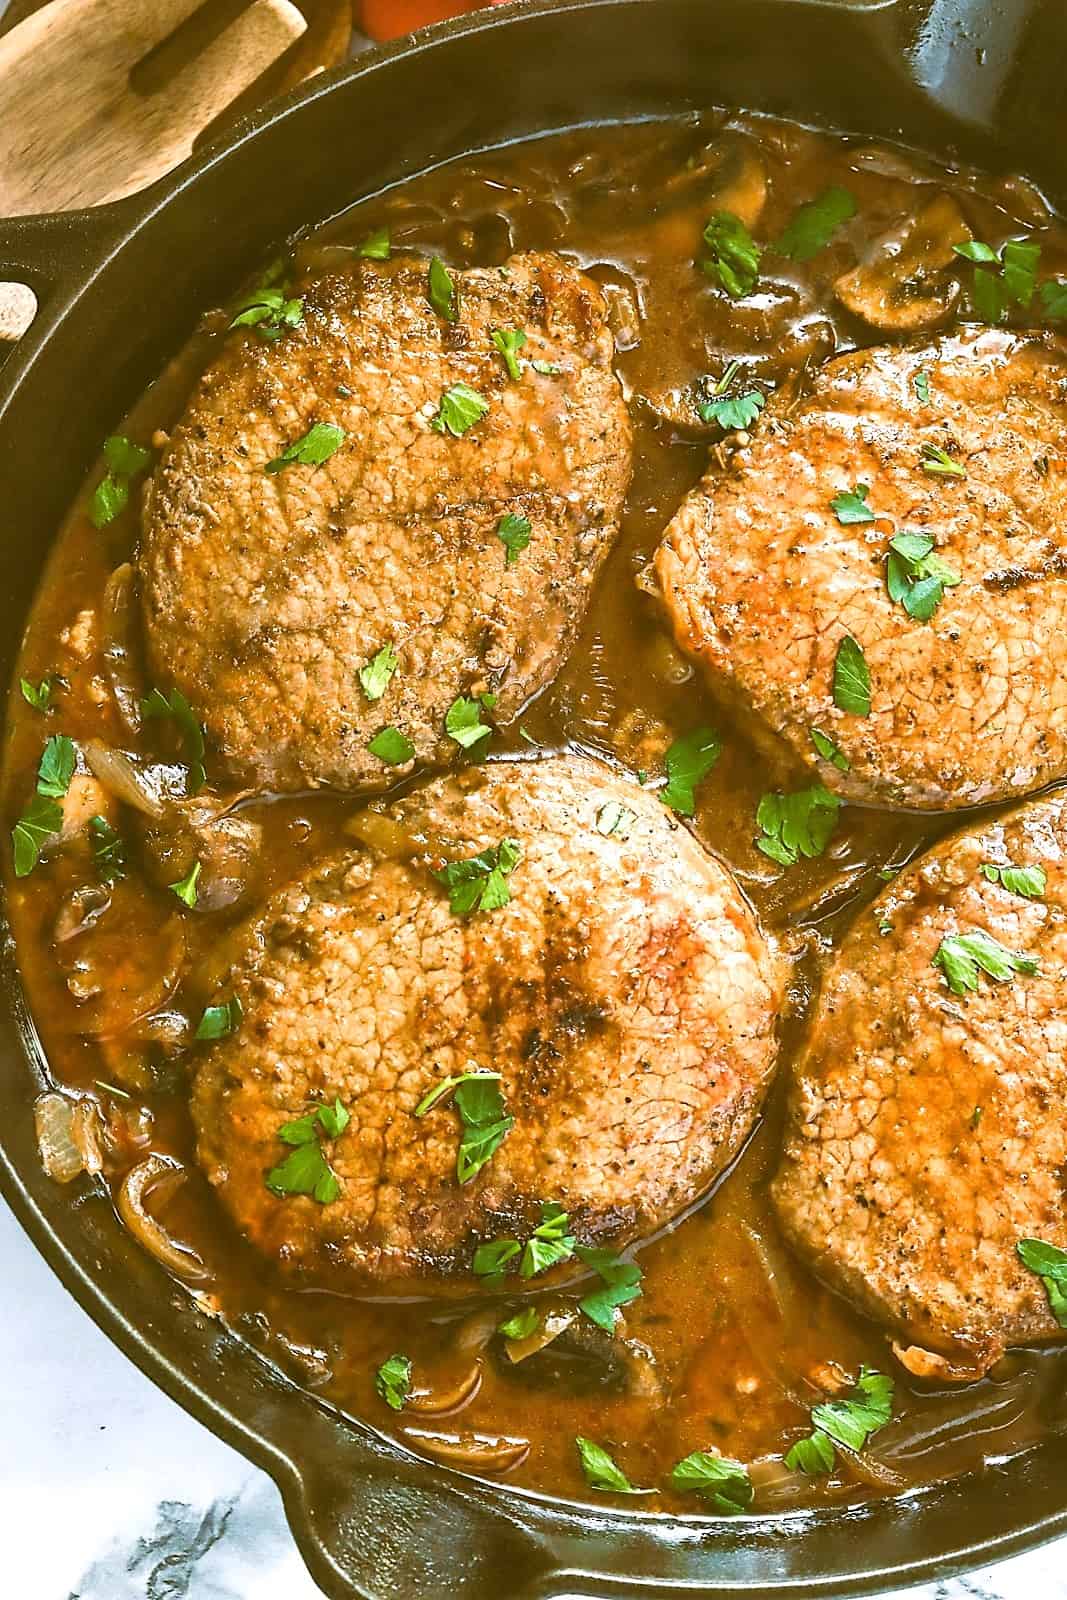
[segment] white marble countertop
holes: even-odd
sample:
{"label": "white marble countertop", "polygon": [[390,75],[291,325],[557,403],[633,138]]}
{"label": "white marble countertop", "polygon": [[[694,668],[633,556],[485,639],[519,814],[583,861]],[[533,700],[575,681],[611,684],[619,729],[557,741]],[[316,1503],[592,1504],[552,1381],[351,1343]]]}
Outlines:
{"label": "white marble countertop", "polygon": [[[3,1593],[15,1600],[316,1600],[321,1593],[308,1575],[286,1524],[279,1494],[269,1478],[196,1422],[153,1385],[100,1333],[39,1257],[6,1207],[0,1201],[0,1280],[6,1288],[0,1323],[2,1450],[0,1454],[0,1528],[3,1534]],[[1067,1600],[1067,1541],[968,1577],[908,1592],[920,1600]]]}

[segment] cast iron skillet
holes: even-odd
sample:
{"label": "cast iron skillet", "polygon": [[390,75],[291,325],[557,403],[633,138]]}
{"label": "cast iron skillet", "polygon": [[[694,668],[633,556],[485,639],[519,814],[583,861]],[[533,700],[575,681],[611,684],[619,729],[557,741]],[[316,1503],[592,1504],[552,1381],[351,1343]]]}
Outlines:
{"label": "cast iron skillet", "polygon": [[[1058,78],[1067,53],[1067,8],[1055,0],[538,0],[451,22],[366,56],[267,111],[142,196],[95,212],[0,222],[0,276],[30,282],[43,306],[35,324],[0,371],[0,668],[7,678],[47,547],[103,437],[186,337],[200,311],[223,297],[283,237],[431,164],[532,132],[732,102],[962,154],[992,169],[1025,169],[1064,205],[1067,104]],[[1016,1461],[914,1497],[856,1509],[761,1518],[657,1518],[615,1510],[567,1508],[431,1466],[303,1393],[212,1321],[198,1313],[119,1225],[102,1190],[86,1179],[72,1194],[42,1176],[28,1108],[45,1075],[40,1047],[22,1001],[8,938],[0,1010],[0,1188],[35,1243],[88,1313],[173,1398],[271,1473],[280,1486],[296,1538],[317,1580],[330,1596],[383,1600],[536,1600],[540,1597],[759,1592],[855,1594],[942,1575],[1004,1556],[1067,1531],[1067,1439],[1056,1439]]]}

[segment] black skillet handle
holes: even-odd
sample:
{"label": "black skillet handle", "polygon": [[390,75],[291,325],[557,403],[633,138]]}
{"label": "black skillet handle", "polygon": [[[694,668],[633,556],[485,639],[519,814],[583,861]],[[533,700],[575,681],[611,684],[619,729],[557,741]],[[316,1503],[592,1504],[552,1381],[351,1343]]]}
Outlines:
{"label": "black skillet handle", "polygon": [[83,280],[106,259],[113,241],[119,236],[129,213],[129,202],[121,202],[92,209],[0,219],[0,281],[26,285],[35,295],[39,314],[54,302],[64,302]]}

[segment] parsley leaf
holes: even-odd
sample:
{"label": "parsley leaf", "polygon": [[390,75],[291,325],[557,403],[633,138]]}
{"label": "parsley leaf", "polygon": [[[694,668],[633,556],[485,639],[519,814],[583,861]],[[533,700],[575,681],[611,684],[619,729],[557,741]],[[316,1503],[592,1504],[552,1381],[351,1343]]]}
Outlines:
{"label": "parsley leaf", "polygon": [[834,1442],[856,1451],[863,1449],[869,1438],[891,1420],[894,1385],[892,1379],[862,1365],[859,1376],[849,1397],[825,1402],[811,1408],[811,1418],[814,1428],[812,1435],[796,1443],[785,1456],[787,1469],[812,1473],[832,1470],[835,1458]]}
{"label": "parsley leaf", "polygon": [[756,818],[762,836],[755,841],[761,852],[786,868],[795,865],[801,857],[813,858],[823,854],[836,825],[841,801],[820,783],[790,794],[767,793],[759,801]]}
{"label": "parsley leaf", "polygon": [[1049,319],[1055,321],[1067,319],[1067,282],[1060,279],[1047,280],[1040,286],[1040,295],[1043,311]]}
{"label": "parsley leaf", "polygon": [[920,369],[914,376],[913,385],[915,393],[921,404],[928,404],[930,400],[930,391],[929,376],[925,370]]}
{"label": "parsley leaf", "polygon": [[387,765],[394,766],[404,765],[414,757],[415,749],[410,740],[394,726],[388,726],[381,729],[367,746],[369,752],[377,757]]}
{"label": "parsley leaf", "polygon": [[88,820],[93,859],[98,878],[102,883],[112,884],[125,877],[127,864],[125,843],[121,836],[114,830],[103,816],[95,815]]}
{"label": "parsley leaf", "polygon": [[583,1473],[590,1487],[605,1492],[628,1494],[648,1493],[653,1491],[636,1488],[632,1485],[608,1453],[596,1442],[584,1436],[577,1436],[575,1441]]}
{"label": "parsley leaf", "polygon": [[358,678],[364,693],[368,699],[374,701],[383,697],[398,665],[398,658],[391,643],[387,643],[363,666],[358,669]]}
{"label": "parsley leaf", "polygon": [[981,875],[989,882],[997,883],[1010,892],[1027,899],[1038,899],[1043,896],[1047,885],[1047,873],[1042,866],[1019,867],[1012,865],[997,865],[986,863],[980,866]]}
{"label": "parsley leaf", "polygon": [[889,542],[886,570],[887,590],[892,600],[899,603],[914,620],[926,622],[934,615],[943,598],[946,587],[954,587],[961,582],[961,577],[934,553],[934,541],[929,535],[901,532],[894,535]]}
{"label": "parsley leaf", "polygon": [[302,325],[304,318],[304,304],[301,297],[289,298],[286,280],[288,273],[288,262],[283,257],[272,265],[253,289],[234,303],[230,328],[246,326],[255,328],[260,337],[273,341],[280,338],[285,329]]}
{"label": "parsley leaf", "polygon": [[37,783],[38,794],[57,799],[63,798],[67,793],[74,770],[76,757],[73,739],[66,735],[56,734],[47,739],[39,764]]}
{"label": "parsley leaf", "polygon": [[441,434],[448,433],[455,437],[461,437],[490,410],[489,402],[481,395],[463,382],[458,382],[443,392],[439,404],[438,412],[430,419],[430,427]]}
{"label": "parsley leaf", "polygon": [[49,709],[53,686],[51,678],[46,676],[36,688],[27,678],[20,678],[20,688],[24,699],[32,707],[40,712],[45,713]]}
{"label": "parsley leaf", "polygon": [[1035,1239],[1022,1239],[1016,1245],[1018,1255],[1027,1268],[1040,1276],[1047,1293],[1051,1310],[1061,1328],[1067,1328],[1067,1252],[1054,1245]]}
{"label": "parsley leaf", "polygon": [[846,634],[839,642],[835,658],[833,674],[833,703],[840,709],[851,714],[867,717],[871,710],[870,681],[869,668],[861,646],[852,636]]}
{"label": "parsley leaf", "polygon": [[167,885],[188,908],[193,909],[197,905],[198,893],[197,885],[202,868],[201,862],[197,860],[185,877]]}
{"label": "parsley leaf", "polygon": [[809,732],[812,743],[819,756],[830,763],[841,772],[846,773],[850,771],[851,764],[849,759],[831,737],[819,729],[812,727]]}
{"label": "parsley leaf", "polygon": [[310,1195],[319,1203],[324,1205],[337,1200],[341,1192],[341,1185],[325,1158],[319,1138],[319,1128],[331,1139],[338,1138],[350,1122],[350,1115],[338,1098],[332,1106],[320,1105],[300,1118],[282,1124],[277,1133],[279,1140],[293,1147],[286,1159],[269,1172],[265,1181],[268,1188],[278,1196],[295,1195]]}
{"label": "parsley leaf", "polygon": [[346,438],[345,430],[334,424],[318,422],[312,425],[305,434],[285,448],[281,454],[267,463],[264,470],[268,475],[274,475],[293,465],[319,466],[329,460]]}
{"label": "parsley leaf", "polygon": [[243,1018],[243,1009],[239,998],[235,994],[227,1001],[207,1007],[204,1011],[193,1038],[199,1041],[220,1039],[228,1037],[235,1033]]}
{"label": "parsley leaf", "polygon": [[20,878],[27,876],[37,864],[43,844],[61,829],[63,817],[62,809],[57,800],[41,795],[35,795],[12,830],[15,875]]}
{"label": "parsley leaf", "polygon": [[167,697],[158,689],[154,689],[141,702],[141,712],[147,718],[169,718],[175,721],[182,735],[184,759],[189,771],[188,788],[191,794],[197,793],[203,785],[206,776],[204,766],[205,744],[203,727],[194,714],[189,702],[179,690],[173,688]]}
{"label": "parsley leaf", "polygon": [[922,445],[920,453],[920,464],[923,471],[930,475],[957,478],[967,478],[967,471],[964,465],[952,459],[943,448],[928,442]]}
{"label": "parsley leaf", "polygon": [[537,359],[532,359],[530,364],[534,371],[541,375],[550,376],[554,376],[562,374],[563,370],[562,366],[545,360]]}
{"label": "parsley leaf", "polygon": [[584,1295],[579,1302],[580,1310],[604,1331],[610,1333],[614,1331],[616,1309],[642,1296],[642,1270],[636,1263],[625,1261],[610,1249],[576,1245],[574,1252],[583,1263],[593,1269],[601,1279],[601,1286]]}
{"label": "parsley leaf", "polygon": [[481,722],[481,702],[477,699],[470,699],[460,696],[451,704],[446,714],[445,725],[447,734],[464,749],[470,749],[481,740],[490,736],[493,731],[491,726]]}
{"label": "parsley leaf", "polygon": [[377,1370],[375,1380],[376,1392],[394,1412],[402,1410],[410,1392],[412,1381],[412,1361],[402,1354],[392,1354]]}
{"label": "parsley leaf", "polygon": [[721,752],[722,744],[717,735],[708,727],[699,727],[690,733],[675,740],[666,752],[665,762],[668,781],[659,792],[661,800],[677,812],[684,815],[693,815],[695,811],[695,789],[713,768]]}
{"label": "parsley leaf", "polygon": [[358,255],[366,259],[389,260],[391,251],[391,241],[389,227],[383,226],[365,235],[358,247]]}
{"label": "parsley leaf", "polygon": [[605,803],[598,811],[595,824],[597,832],[606,837],[614,835],[622,839],[628,838],[637,814],[628,808],[615,801]]}
{"label": "parsley leaf", "polygon": [[501,1075],[497,1072],[487,1071],[471,1071],[463,1074],[452,1075],[441,1080],[421,1099],[414,1109],[413,1115],[419,1119],[448,1094],[455,1090],[460,1084],[478,1079],[499,1080]]}
{"label": "parsley leaf", "polygon": [[701,261],[702,270],[710,277],[715,277],[731,298],[740,299],[751,293],[758,279],[761,250],[740,218],[728,211],[718,211],[711,216],[703,232],[703,240],[709,255]]}
{"label": "parsley leaf", "polygon": [[526,1339],[540,1324],[540,1315],[535,1307],[529,1305],[498,1325],[498,1330],[506,1339],[513,1340]]}
{"label": "parsley leaf", "polygon": [[806,262],[825,247],[839,227],[855,215],[857,208],[856,199],[849,190],[840,186],[830,186],[812,200],[801,205],[776,243],[768,248],[797,262]]}
{"label": "parsley leaf", "polygon": [[514,1124],[514,1117],[507,1115],[499,1080],[499,1074],[463,1074],[454,1089],[454,1102],[462,1120],[463,1130],[457,1154],[457,1180],[461,1185],[473,1178],[497,1151]]}
{"label": "parsley leaf", "polygon": [[96,488],[90,501],[89,518],[98,531],[116,518],[128,504],[130,481],[145,469],[151,460],[151,452],[133,443],[125,435],[114,435],[105,440],[103,452],[107,472]]}
{"label": "parsley leaf", "polygon": [[428,298],[433,309],[439,317],[451,324],[458,321],[458,296],[454,281],[444,263],[435,255],[431,261],[428,274]]}
{"label": "parsley leaf", "polygon": [[526,344],[526,333],[521,330],[493,329],[491,335],[493,343],[502,357],[510,378],[515,381],[519,381],[521,377],[521,368],[518,359],[518,351]]}
{"label": "parsley leaf", "polygon": [[1022,240],[1008,240],[998,252],[982,241],[970,240],[952,246],[956,253],[973,264],[972,301],[981,320],[993,323],[1000,322],[1011,303],[1026,310],[1032,302],[1041,250],[1040,244]]}
{"label": "parsley leaf", "polygon": [[680,1492],[694,1492],[709,1500],[720,1510],[728,1514],[743,1513],[752,1502],[754,1492],[746,1466],[739,1462],[712,1452],[696,1451],[674,1465],[670,1475],[671,1486]]}
{"label": "parsley leaf", "polygon": [[506,567],[514,563],[522,550],[526,549],[530,543],[532,528],[528,519],[522,516],[506,513],[500,518],[496,530],[496,536],[506,548]]}
{"label": "parsley leaf", "polygon": [[576,1238],[567,1232],[569,1217],[562,1207],[552,1201],[542,1204],[542,1218],[525,1245],[519,1267],[520,1275],[527,1279],[571,1258],[575,1250]]}
{"label": "parsley leaf", "polygon": [[869,493],[869,484],[857,483],[851,492],[841,491],[830,502],[831,507],[841,525],[874,522],[875,514],[866,503]]}
{"label": "parsley leaf", "polygon": [[1015,974],[1032,975],[1039,971],[1038,959],[1023,953],[1010,950],[983,930],[977,929],[968,933],[947,935],[941,941],[932,962],[945,976],[952,994],[961,995],[978,990],[980,971],[999,983],[1010,981]]}
{"label": "parsley leaf", "polygon": [[733,361],[728,366],[722,377],[714,386],[709,399],[697,404],[698,414],[704,422],[717,424],[725,431],[733,429],[747,429],[755,423],[765,403],[765,396],[759,390],[750,390],[740,395],[730,396],[728,391],[740,366],[739,362]]}
{"label": "parsley leaf", "polygon": [[501,908],[510,901],[510,893],[506,881],[521,858],[521,851],[517,840],[505,838],[495,847],[488,847],[473,858],[452,862],[433,873],[434,877],[449,889],[450,908],[455,915],[468,915],[476,910],[487,911]]}
{"label": "parsley leaf", "polygon": [[479,1244],[474,1253],[472,1269],[475,1274],[488,1280],[500,1280],[503,1275],[503,1267],[520,1254],[523,1246],[516,1239],[498,1239]]}

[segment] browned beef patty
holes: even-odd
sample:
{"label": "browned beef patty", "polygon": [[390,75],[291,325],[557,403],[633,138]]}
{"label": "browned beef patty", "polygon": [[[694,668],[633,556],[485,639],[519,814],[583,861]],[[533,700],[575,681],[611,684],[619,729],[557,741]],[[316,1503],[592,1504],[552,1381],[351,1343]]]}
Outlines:
{"label": "browned beef patty", "polygon": [[[921,346],[870,348],[836,359],[818,372],[807,395],[779,394],[769,402],[750,445],[737,450],[727,470],[713,469],[674,517],[656,557],[656,569],[677,640],[700,660],[724,698],[818,769],[825,784],[848,798],[893,806],[941,809],[1024,795],[1067,772],[1067,370],[1060,342],[995,330],[971,330]],[[962,581],[947,590],[931,621],[916,621],[886,592],[887,541],[901,531],[925,534]],[[834,660],[846,634],[858,641],[870,670],[872,711],[866,717],[838,708],[833,697]],[[874,520],[841,524],[830,502],[864,484]],[[812,727],[832,737],[851,764],[848,773],[815,756]],[[936,447],[967,472],[965,477],[924,470],[925,447]]]}
{"label": "browned beef patty", "polygon": [[[599,567],[614,540],[630,470],[631,436],[598,287],[559,256],[517,255],[505,267],[457,272],[458,321],[447,322],[430,307],[425,260],[358,261],[303,285],[304,323],[271,343],[249,330],[231,332],[175,429],[148,491],[140,569],[148,658],[157,681],[180,688],[205,721],[210,738],[235,774],[274,789],[383,787],[394,771],[367,747],[384,725],[397,727],[411,743],[418,762],[447,763],[460,747],[445,733],[446,710],[459,695],[496,693],[495,718],[505,723],[551,678],[572,642]],[[490,409],[459,438],[431,426],[445,392],[459,382],[483,397]],[[264,469],[318,423],[343,428],[344,442],[323,464]],[[388,645],[398,664],[383,696],[371,700],[360,683],[359,669]],[[524,332],[519,379],[512,379],[491,337],[495,329]],[[506,514],[529,522],[529,545],[511,560],[497,529]]]}
{"label": "browned beef patty", "polygon": [[[337,1277],[456,1276],[466,1286],[477,1242],[531,1231],[547,1201],[565,1206],[579,1241],[621,1245],[658,1227],[702,1193],[735,1154],[756,1116],[774,1064],[781,972],[731,876],[653,796],[583,757],[477,767],[433,784],[356,825],[385,852],[362,849],[338,857],[278,898],[250,924],[232,979],[245,1015],[238,1033],[209,1049],[192,1095],[200,1162],[241,1229],[264,1253],[323,1282]],[[460,1186],[456,1171],[461,1119],[448,1101],[417,1119],[413,1110],[439,1079],[476,1069],[497,1071],[513,1128],[479,1174]],[[326,1150],[342,1188],[334,1203],[272,1194],[264,1177],[287,1153],[278,1128],[335,1097],[350,1112],[350,1124]],[[457,915],[431,869],[496,847],[503,837],[516,840],[522,857],[508,879],[511,901],[495,910]]]}
{"label": "browned beef patty", "polygon": [[[1067,1088],[1067,798],[1058,795],[952,837],[912,864],[857,921],[826,976],[808,1044],[795,1070],[789,1134],[773,1193],[786,1233],[818,1274],[909,1341],[986,1366],[1007,1346],[1059,1334],[1042,1283],[1017,1259],[1016,1242],[1031,1236],[1067,1247],[1067,1120],[1062,1112]],[[944,938],[977,930],[1039,964],[1037,973],[1019,972],[1004,982],[979,972],[976,991],[956,995],[934,960]],[[981,868],[1009,863],[1045,868],[1048,888],[1031,901],[984,877]]]}

